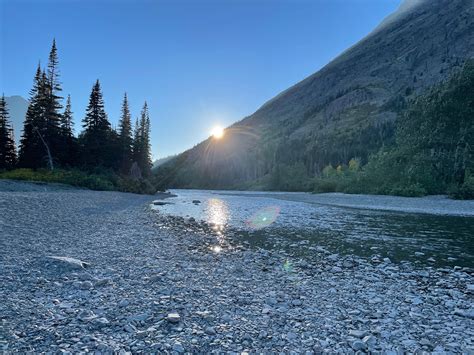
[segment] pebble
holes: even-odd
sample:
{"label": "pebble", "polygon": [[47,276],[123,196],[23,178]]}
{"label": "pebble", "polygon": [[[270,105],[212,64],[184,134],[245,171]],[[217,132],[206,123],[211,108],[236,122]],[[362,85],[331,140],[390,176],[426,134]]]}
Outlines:
{"label": "pebble", "polygon": [[367,334],[367,332],[366,331],[354,330],[350,330],[349,332],[349,336],[350,335],[354,336],[358,338],[362,338],[366,336]]}
{"label": "pebble", "polygon": [[354,351],[361,351],[366,349],[366,345],[363,341],[357,340],[351,344],[352,349],[354,349]]}
{"label": "pebble", "polygon": [[179,322],[181,318],[179,314],[177,313],[169,313],[166,318],[169,322],[173,323],[177,323]]}
{"label": "pebble", "polygon": [[181,353],[185,352],[185,348],[183,346],[180,342],[175,342],[172,347],[173,351],[180,353]]}

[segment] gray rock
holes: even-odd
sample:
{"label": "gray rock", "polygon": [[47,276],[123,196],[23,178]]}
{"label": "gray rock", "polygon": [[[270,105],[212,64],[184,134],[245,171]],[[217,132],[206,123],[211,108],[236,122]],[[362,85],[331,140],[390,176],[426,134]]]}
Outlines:
{"label": "gray rock", "polygon": [[214,327],[209,326],[208,328],[207,326],[205,330],[206,334],[211,335],[216,335],[216,331]]}
{"label": "gray rock", "polygon": [[474,308],[472,308],[468,310],[459,309],[455,309],[454,311],[454,314],[460,316],[472,319],[474,319]]}
{"label": "gray rock", "polygon": [[370,347],[376,346],[375,345],[377,341],[375,337],[371,335],[366,335],[368,336],[363,337],[362,341]]}
{"label": "gray rock", "polygon": [[127,319],[130,322],[134,321],[137,322],[141,322],[147,320],[150,316],[150,314],[146,312],[145,313],[141,313],[129,316]]}
{"label": "gray rock", "polygon": [[103,317],[99,317],[101,318],[94,318],[92,321],[93,325],[99,328],[101,328],[109,325],[110,323],[107,318]]}
{"label": "gray rock", "polygon": [[93,285],[91,281],[85,281],[81,283],[80,282],[79,288],[83,290],[88,290],[93,288]]}
{"label": "gray rock", "polygon": [[185,352],[185,348],[183,346],[180,342],[175,342],[173,345],[172,350],[178,353],[182,353]]}
{"label": "gray rock", "polygon": [[120,301],[118,305],[119,305],[120,308],[128,307],[127,306],[131,303],[126,299],[124,299]]}
{"label": "gray rock", "polygon": [[59,256],[48,256],[47,259],[53,267],[55,267],[61,270],[62,271],[74,271],[81,270],[90,266],[90,264],[81,260],[69,257]]}
{"label": "gray rock", "polygon": [[179,323],[181,319],[180,315],[177,313],[169,313],[166,318],[170,323]]}
{"label": "gray rock", "polygon": [[362,351],[366,349],[366,345],[363,341],[357,340],[353,342],[352,342],[351,346],[354,351]]}
{"label": "gray rock", "polygon": [[134,325],[130,324],[126,324],[124,327],[124,330],[129,333],[134,333],[138,330],[137,329]]}
{"label": "gray rock", "polygon": [[366,336],[367,334],[367,332],[366,331],[356,330],[350,330],[348,334],[358,338],[362,338]]}

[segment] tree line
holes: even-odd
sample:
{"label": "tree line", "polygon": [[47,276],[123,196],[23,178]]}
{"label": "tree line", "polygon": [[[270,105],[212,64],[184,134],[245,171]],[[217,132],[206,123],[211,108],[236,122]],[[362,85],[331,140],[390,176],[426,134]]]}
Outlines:
{"label": "tree line", "polygon": [[63,101],[56,41],[53,40],[46,68],[37,67],[33,82],[33,86],[29,93],[29,103],[24,122],[19,149],[15,147],[13,128],[9,119],[9,111],[3,95],[0,101],[0,171],[16,168],[29,168],[33,169],[46,168],[53,170],[58,167],[65,169],[75,168],[89,172],[106,171],[139,180],[150,177],[151,171],[150,119],[148,106],[145,102],[133,128],[127,94],[124,95],[118,129],[112,127],[105,109],[101,86],[98,79],[93,85],[85,115],[82,121],[82,132],[76,136],[74,132],[74,123],[70,95],[68,95],[64,106]]}

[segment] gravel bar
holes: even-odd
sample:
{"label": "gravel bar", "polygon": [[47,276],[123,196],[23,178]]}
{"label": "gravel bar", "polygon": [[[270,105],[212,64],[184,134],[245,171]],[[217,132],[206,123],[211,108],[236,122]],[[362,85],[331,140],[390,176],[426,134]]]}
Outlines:
{"label": "gravel bar", "polygon": [[55,188],[25,188],[25,184],[3,188],[0,180],[0,350],[4,353],[29,352],[75,353],[89,351],[127,353],[329,353],[375,353],[400,354],[404,352],[469,353],[474,352],[474,281],[472,268],[416,268],[409,262],[397,264],[375,256],[370,259],[332,254],[321,248],[316,248],[312,257],[300,259],[276,250],[253,249],[239,242],[238,234],[223,235],[217,228],[191,219],[165,216],[150,209],[149,205],[156,197],[121,193]]}

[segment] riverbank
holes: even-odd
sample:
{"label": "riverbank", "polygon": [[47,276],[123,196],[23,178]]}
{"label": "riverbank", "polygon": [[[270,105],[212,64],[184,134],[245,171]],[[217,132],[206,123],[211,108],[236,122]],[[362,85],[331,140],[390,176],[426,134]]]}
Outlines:
{"label": "riverbank", "polygon": [[39,183],[57,185],[66,185],[78,188],[84,188],[99,191],[116,191],[143,194],[154,194],[158,189],[154,184],[153,178],[149,179],[131,179],[130,177],[120,175],[110,170],[104,170],[96,172],[84,171],[77,169],[56,169],[53,171],[45,169],[32,169],[20,168],[15,170],[0,171],[0,180],[24,181],[39,184]]}
{"label": "riverbank", "polygon": [[[224,239],[218,228],[194,220],[165,216],[150,209],[149,205],[155,197],[113,192],[97,192],[85,190],[3,191],[0,187],[1,266],[0,295],[4,301],[0,306],[2,321],[0,345],[4,352],[77,351],[190,352],[285,352],[413,351],[417,350],[467,352],[474,350],[474,311],[472,304],[474,278],[471,268],[415,268],[409,263],[396,264],[387,259],[377,258],[367,259],[328,253],[322,248],[316,249],[312,259],[301,259],[282,252],[249,248],[235,235]],[[78,259],[88,264],[72,264],[49,256],[65,256]]]}

